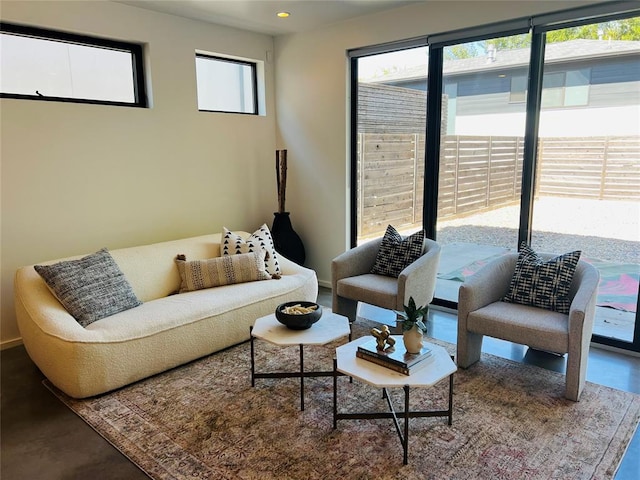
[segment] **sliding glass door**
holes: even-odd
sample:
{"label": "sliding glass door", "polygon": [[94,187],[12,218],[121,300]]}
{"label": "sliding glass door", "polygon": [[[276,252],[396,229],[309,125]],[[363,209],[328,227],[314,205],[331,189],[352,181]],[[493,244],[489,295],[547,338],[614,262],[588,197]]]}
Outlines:
{"label": "sliding glass door", "polygon": [[443,70],[442,121],[440,145],[437,220],[437,240],[443,248],[435,296],[442,301],[457,302],[458,290],[462,281],[490,260],[508,251],[517,249],[526,110],[525,105],[525,88],[529,70],[530,48],[530,35],[524,34],[451,45],[443,48]]}
{"label": "sliding glass door", "polygon": [[356,241],[360,243],[383,235],[388,224],[392,224],[404,235],[422,229],[422,204],[423,200],[427,70],[428,54],[427,47],[415,47],[387,53],[377,54],[355,59],[357,71],[357,119],[355,176],[357,180]]}
{"label": "sliding glass door", "polygon": [[634,26],[640,25],[640,17],[548,31],[546,37],[534,200],[531,241],[536,250],[553,252],[582,251],[581,258],[595,265],[600,270],[601,280],[598,293],[594,334],[625,343],[632,343],[638,327],[638,283],[640,269],[640,41],[631,39]]}
{"label": "sliding glass door", "polygon": [[389,223],[406,235],[421,228],[443,246],[434,303],[456,309],[459,285],[493,258],[518,249],[519,241],[528,241],[536,251],[560,254],[579,248],[583,259],[593,263],[601,273],[594,338],[597,342],[640,352],[640,331],[638,317],[640,261],[640,21],[637,7],[611,14],[602,6],[592,9],[566,12],[422,38],[422,47],[407,39],[405,46],[373,47],[350,52],[352,71],[352,245],[382,236]]}

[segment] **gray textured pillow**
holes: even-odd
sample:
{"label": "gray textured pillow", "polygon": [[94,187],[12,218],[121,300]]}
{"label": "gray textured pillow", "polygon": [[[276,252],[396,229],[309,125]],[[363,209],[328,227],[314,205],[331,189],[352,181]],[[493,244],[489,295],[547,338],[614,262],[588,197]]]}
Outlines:
{"label": "gray textured pillow", "polygon": [[131,308],[137,307],[142,303],[136,296],[124,275],[105,247],[97,252],[77,260],[64,261],[51,265],[34,265],[35,269],[44,280],[52,292],[70,314],[84,327],[100,319]]}

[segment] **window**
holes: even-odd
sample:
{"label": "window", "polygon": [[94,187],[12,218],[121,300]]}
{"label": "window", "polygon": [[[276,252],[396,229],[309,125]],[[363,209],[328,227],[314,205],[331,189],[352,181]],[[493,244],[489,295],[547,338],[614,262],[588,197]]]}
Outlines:
{"label": "window", "polygon": [[[588,105],[589,95],[590,75],[591,69],[589,68],[574,70],[568,70],[565,72],[559,72],[545,73],[543,79],[542,106],[544,108],[582,106]],[[524,103],[526,99],[527,76],[514,76],[511,78],[510,99],[510,103]]]}
{"label": "window", "polygon": [[564,72],[559,72],[555,73],[545,73],[543,79],[542,101],[542,108],[555,107],[559,107],[563,105],[564,91],[564,80],[565,76]]}
{"label": "window", "polygon": [[542,108],[582,106],[588,105],[589,95],[590,73],[590,68],[575,70],[569,70],[562,72],[545,73],[543,79],[542,104]]}
{"label": "window", "polygon": [[589,100],[590,68],[583,69],[566,71],[565,88],[565,93],[564,106],[582,106],[587,105]]}
{"label": "window", "polygon": [[509,102],[512,103],[525,103],[526,99],[527,76],[522,75],[511,77],[510,97]]}
{"label": "window", "polygon": [[198,110],[204,111],[251,114],[258,115],[257,84],[256,63],[234,59],[217,57],[201,54],[196,54],[196,65]]}
{"label": "window", "polygon": [[61,101],[143,107],[147,106],[143,74],[142,47],[139,45],[3,23],[0,26],[0,39],[2,50],[0,77],[0,91],[3,98],[19,98],[52,101]]}
{"label": "window", "polygon": [[[358,103],[355,144],[357,148],[357,160],[355,164],[357,175],[357,211],[355,217],[357,224],[357,242],[362,243],[370,239],[381,236],[390,222],[405,235],[420,229],[422,223],[424,171],[423,165],[426,123],[426,99],[428,48],[422,44],[405,49],[371,55],[355,59],[358,76],[356,99]],[[400,83],[395,80],[404,77],[410,80]],[[456,94],[455,83],[448,92]]]}

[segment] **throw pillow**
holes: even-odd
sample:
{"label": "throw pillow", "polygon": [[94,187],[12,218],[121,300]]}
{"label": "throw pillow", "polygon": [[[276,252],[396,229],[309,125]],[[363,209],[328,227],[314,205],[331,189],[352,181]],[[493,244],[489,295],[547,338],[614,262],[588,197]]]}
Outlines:
{"label": "throw pillow", "polygon": [[178,255],[175,260],[181,277],[180,293],[220,286],[254,281],[272,279],[265,269],[264,257],[266,253],[263,249],[259,251],[243,254],[223,256],[204,260],[187,261],[185,255]]}
{"label": "throw pillow", "polygon": [[393,226],[388,225],[377,254],[371,273],[376,274],[394,277],[398,277],[402,270],[419,258],[422,255],[424,246],[424,229],[405,238],[402,237]]}
{"label": "throw pillow", "polygon": [[51,291],[71,315],[84,327],[100,319],[138,306],[142,303],[136,296],[124,275],[105,247],[97,252],[77,260],[64,261],[51,265],[34,265],[35,269],[44,280]]}
{"label": "throw pillow", "polygon": [[225,226],[221,250],[222,256],[248,253],[263,250],[267,252],[265,259],[266,271],[271,275],[280,275],[281,271],[278,260],[278,258],[270,231],[266,224],[263,224],[258,230],[253,233],[246,239],[230,231]]}
{"label": "throw pillow", "polygon": [[545,261],[533,250],[523,242],[517,261],[515,269],[507,295],[502,300],[506,302],[535,306],[565,314],[569,313],[571,301],[568,296],[573,276],[582,251],[575,251],[558,256],[549,260]]}

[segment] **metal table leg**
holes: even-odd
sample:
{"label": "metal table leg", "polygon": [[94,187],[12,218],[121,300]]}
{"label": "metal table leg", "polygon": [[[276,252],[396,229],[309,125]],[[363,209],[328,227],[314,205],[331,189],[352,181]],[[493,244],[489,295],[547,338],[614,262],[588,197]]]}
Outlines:
{"label": "metal table leg", "polygon": [[[389,412],[377,412],[339,413],[337,406],[337,381],[338,375],[342,375],[337,370],[337,360],[334,358],[334,377],[333,381],[334,385],[333,400],[333,428],[337,429],[337,420],[356,419],[374,419],[391,418],[394,423],[395,428],[403,449],[403,464],[408,465],[409,429],[409,424],[410,418],[437,417],[447,417],[448,425],[452,425],[453,373],[449,375],[448,409],[446,410],[410,411],[410,386],[406,384],[403,388],[404,392],[404,412],[396,412],[391,401],[391,399],[386,388],[383,388],[382,394],[389,408]],[[400,428],[399,416],[404,419],[403,429]]]}
{"label": "metal table leg", "polygon": [[304,344],[299,344],[299,370],[296,372],[256,372],[255,361],[255,338],[251,333],[253,328],[250,326],[250,345],[251,367],[251,386],[255,388],[255,379],[264,378],[300,378],[300,399],[301,411],[305,410],[304,398],[305,390],[305,378],[314,377],[319,377],[336,376],[335,369],[331,371],[305,371],[304,364]]}
{"label": "metal table leg", "polygon": [[299,362],[300,366],[300,395],[301,411],[304,411],[304,359],[303,344],[299,344],[299,352],[300,358]]}
{"label": "metal table leg", "polygon": [[252,334],[253,327],[251,325],[250,328],[250,345],[251,367],[251,386],[255,388],[255,366],[254,345],[254,338]]}

